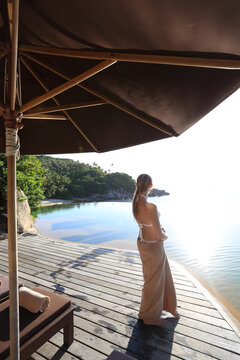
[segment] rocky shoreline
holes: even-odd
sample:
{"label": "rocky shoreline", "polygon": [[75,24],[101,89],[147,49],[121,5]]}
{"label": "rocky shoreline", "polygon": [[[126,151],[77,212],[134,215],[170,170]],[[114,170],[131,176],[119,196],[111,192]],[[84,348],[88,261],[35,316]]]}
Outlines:
{"label": "rocky shoreline", "polygon": [[[133,194],[132,193],[128,193],[121,189],[116,191],[111,191],[106,194],[93,194],[87,197],[77,197],[70,200],[56,199],[46,199],[42,200],[40,205],[38,206],[49,206],[66,204],[81,203],[89,202],[108,201],[109,201],[132,200],[133,196]],[[164,190],[160,190],[153,188],[150,193],[148,197],[157,197],[170,195],[169,193]]]}

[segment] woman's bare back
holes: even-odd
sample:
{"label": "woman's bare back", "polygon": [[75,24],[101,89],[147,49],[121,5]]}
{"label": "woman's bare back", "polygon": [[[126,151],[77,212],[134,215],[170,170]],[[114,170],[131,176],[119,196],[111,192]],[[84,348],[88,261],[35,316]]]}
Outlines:
{"label": "woman's bare back", "polygon": [[138,216],[137,220],[139,225],[141,228],[140,235],[142,234],[143,239],[146,241],[166,240],[166,236],[163,232],[160,225],[158,213],[156,205],[151,203],[148,203],[145,197],[141,196],[139,200],[138,209]]}

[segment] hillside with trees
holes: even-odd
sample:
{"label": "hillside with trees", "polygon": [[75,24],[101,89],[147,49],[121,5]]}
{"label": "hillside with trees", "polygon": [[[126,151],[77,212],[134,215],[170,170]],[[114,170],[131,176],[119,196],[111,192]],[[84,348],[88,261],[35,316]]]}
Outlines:
{"label": "hillside with trees", "polygon": [[[135,187],[135,182],[133,178],[127,174],[118,172],[112,173],[104,170],[95,163],[91,165],[68,159],[61,159],[48,156],[44,156],[22,155],[17,163],[17,187],[22,189],[28,200],[30,207],[35,207],[39,205],[41,200],[45,198],[51,199],[52,198],[86,201],[95,201],[111,199],[122,199],[132,197]],[[0,212],[6,211],[7,201],[7,171],[6,158],[5,154],[0,154]],[[169,195],[164,190],[153,189],[149,195],[156,196]]]}
{"label": "hillside with trees", "polygon": [[[66,199],[81,198],[86,199],[95,194],[105,195],[110,192],[119,191],[123,194],[133,194],[136,182],[130,176],[124,173],[109,173],[100,168],[97,164],[91,165],[68,159],[60,159],[47,156],[22,155],[17,163],[17,186],[22,189],[28,199],[29,205],[32,207],[39,205],[41,199],[46,198],[57,198]],[[5,154],[0,154],[0,210],[6,210],[7,196],[7,173],[6,158]]]}
{"label": "hillside with trees", "polygon": [[46,171],[44,182],[44,193],[46,198],[59,198],[63,199],[82,198],[87,198],[92,195],[97,194],[107,194],[112,191],[121,191],[126,194],[133,194],[135,187],[135,182],[132,177],[124,173],[108,173],[102,169],[96,164],[91,165],[68,159],[62,159],[45,156],[37,156],[38,161],[39,160]]}

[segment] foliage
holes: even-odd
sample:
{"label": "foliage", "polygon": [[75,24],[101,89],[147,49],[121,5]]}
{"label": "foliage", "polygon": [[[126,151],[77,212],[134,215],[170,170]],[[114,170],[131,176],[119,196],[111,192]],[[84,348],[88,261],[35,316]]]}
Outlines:
{"label": "foliage", "polygon": [[[38,156],[27,155],[21,156],[17,164],[17,186],[22,189],[28,200],[30,206],[33,207],[37,206],[42,198],[60,198],[64,199],[81,198],[85,198],[94,194],[105,194],[112,191],[118,191],[130,194],[134,193],[135,182],[130,176],[124,173],[108,173],[102,169],[95,163],[91,165],[68,159],[60,159],[47,156]],[[7,171],[6,158],[5,154],[0,154],[0,209],[6,209],[7,189]]]}
{"label": "foliage", "polygon": [[[29,205],[32,207],[37,206],[40,202],[40,200],[44,197],[43,186],[46,171],[36,156],[28,155],[22,155],[17,163],[17,169],[16,173],[17,183],[17,187],[21,188],[28,199]],[[0,205],[6,209],[7,189],[7,169],[6,158],[5,154],[0,154]]]}
{"label": "foliage", "polygon": [[48,169],[46,169],[46,174],[43,186],[44,186],[44,194],[46,198],[52,198],[53,196],[57,197],[61,197],[61,194],[64,193],[67,187],[66,186],[70,184],[71,181],[68,176],[58,174],[55,170],[51,171]]}
{"label": "foliage", "polygon": [[93,194],[105,194],[113,190],[120,190],[133,194],[135,186],[135,182],[129,175],[122,173],[107,173],[95,163],[91,167],[91,165],[68,159],[62,159],[45,156],[38,156],[38,158],[47,170],[45,194],[48,198],[56,197],[54,198],[70,199],[74,197],[83,198]]}
{"label": "foliage", "polygon": [[30,155],[23,155],[17,163],[17,186],[21,188],[26,196],[27,196],[30,207],[37,206],[40,202],[40,201],[44,196],[44,189],[43,185],[45,177],[46,171],[39,160],[38,160],[36,156]]}

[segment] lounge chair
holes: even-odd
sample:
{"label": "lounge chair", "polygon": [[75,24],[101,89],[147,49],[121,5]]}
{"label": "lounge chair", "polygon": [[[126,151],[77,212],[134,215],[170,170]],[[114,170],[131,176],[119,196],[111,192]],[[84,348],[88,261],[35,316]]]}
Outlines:
{"label": "lounge chair", "polygon": [[[56,294],[47,290],[34,287],[33,290],[50,297],[50,304],[44,313],[40,313],[34,314],[22,307],[19,308],[20,326],[20,356],[21,360],[27,359],[39,348],[61,329],[63,329],[63,338],[65,346],[70,346],[73,341],[73,313],[74,307],[69,299],[64,296]],[[9,351],[9,347],[10,343],[9,338],[9,299],[0,304],[0,360],[10,360]]]}

